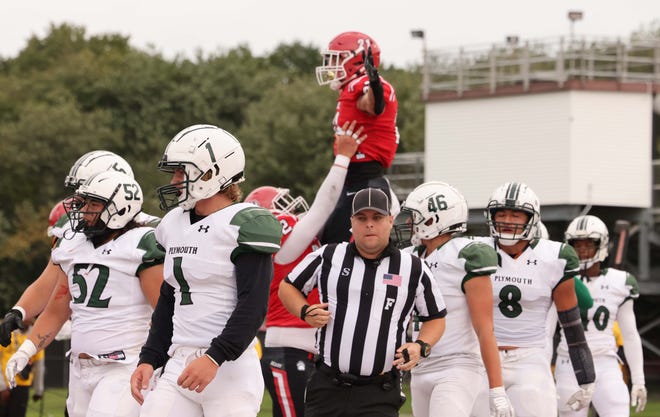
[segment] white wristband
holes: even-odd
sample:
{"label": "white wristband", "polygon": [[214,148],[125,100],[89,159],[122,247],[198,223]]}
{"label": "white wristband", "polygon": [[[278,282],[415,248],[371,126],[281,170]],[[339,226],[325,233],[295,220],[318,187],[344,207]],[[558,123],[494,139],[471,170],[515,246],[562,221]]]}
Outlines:
{"label": "white wristband", "polygon": [[349,166],[350,162],[350,158],[344,155],[335,155],[334,165],[337,165],[346,168]]}
{"label": "white wristband", "polygon": [[213,358],[207,353],[204,355],[211,360],[216,366],[220,366],[219,365],[214,358]]}
{"label": "white wristband", "polygon": [[18,305],[15,305],[12,309],[18,310],[22,315],[22,319],[25,320],[26,318],[26,313],[25,309]]}
{"label": "white wristband", "polygon": [[28,355],[27,356],[31,358],[32,356],[36,355],[38,351],[36,347],[33,342],[29,339],[26,339],[21,345],[18,350],[23,352]]}
{"label": "white wristband", "polygon": [[489,389],[489,391],[490,393],[503,395],[506,394],[505,388],[502,386],[498,386],[500,387],[494,387]]}

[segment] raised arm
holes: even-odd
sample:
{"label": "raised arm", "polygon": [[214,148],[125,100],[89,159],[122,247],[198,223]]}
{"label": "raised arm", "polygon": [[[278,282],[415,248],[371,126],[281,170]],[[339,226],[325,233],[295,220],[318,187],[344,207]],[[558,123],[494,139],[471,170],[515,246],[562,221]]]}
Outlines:
{"label": "raised arm", "polygon": [[337,155],[331,168],[320,187],[308,212],[298,222],[289,236],[275,256],[275,263],[286,264],[293,262],[302,254],[321,230],[336,206],[342,191],[350,160],[357,150],[359,144],[365,140],[368,135],[362,135],[362,127],[355,130],[356,121],[349,123],[347,122],[335,136]]}

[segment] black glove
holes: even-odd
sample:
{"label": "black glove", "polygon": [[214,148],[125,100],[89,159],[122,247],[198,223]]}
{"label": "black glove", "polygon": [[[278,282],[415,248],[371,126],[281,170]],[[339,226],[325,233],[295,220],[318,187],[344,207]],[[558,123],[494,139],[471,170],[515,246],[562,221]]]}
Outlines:
{"label": "black glove", "polygon": [[32,364],[30,364],[28,363],[24,369],[17,374],[23,379],[26,380],[29,378],[31,370],[32,370]]}
{"label": "black glove", "polygon": [[363,51],[364,64],[366,73],[369,79],[369,85],[374,95],[374,114],[379,115],[383,112],[385,105],[383,87],[377,69],[374,65],[372,50],[369,45],[366,55]]}
{"label": "black glove", "polygon": [[19,329],[24,329],[23,318],[22,314],[19,310],[11,309],[5,316],[0,325],[0,345],[7,347],[11,342],[11,334],[14,330]]}
{"label": "black glove", "polygon": [[36,402],[42,399],[43,397],[42,395],[38,394],[33,394],[32,398],[34,402]]}
{"label": "black glove", "polygon": [[363,50],[363,55],[365,70],[369,78],[370,84],[375,83],[379,83],[380,81],[378,71],[374,64],[372,50],[370,45],[367,50],[366,57]]}

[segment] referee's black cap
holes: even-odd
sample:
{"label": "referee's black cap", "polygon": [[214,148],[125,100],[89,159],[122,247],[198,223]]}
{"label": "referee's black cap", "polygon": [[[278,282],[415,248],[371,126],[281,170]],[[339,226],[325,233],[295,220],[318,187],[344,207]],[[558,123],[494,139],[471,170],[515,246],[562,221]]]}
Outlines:
{"label": "referee's black cap", "polygon": [[377,188],[366,188],[357,192],[354,197],[352,205],[352,216],[363,210],[370,209],[388,216],[390,215],[390,205],[388,196],[381,190]]}

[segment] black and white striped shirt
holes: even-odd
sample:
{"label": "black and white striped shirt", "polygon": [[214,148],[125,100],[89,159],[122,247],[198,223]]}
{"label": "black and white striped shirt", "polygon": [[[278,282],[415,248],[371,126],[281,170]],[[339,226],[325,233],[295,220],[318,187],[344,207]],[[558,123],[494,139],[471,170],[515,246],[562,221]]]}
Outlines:
{"label": "black and white striped shirt", "polygon": [[360,257],[354,243],[328,244],[306,256],[286,277],[286,281],[306,295],[318,286],[321,303],[329,303],[330,321],[316,334],[320,354],[326,364],[341,372],[364,376],[377,375],[392,368],[396,349],[405,342],[406,330],[413,308],[417,311],[421,321],[445,317],[446,313],[444,301],[433,275],[426,265],[415,255],[402,252],[390,244],[378,260],[370,260]]}

